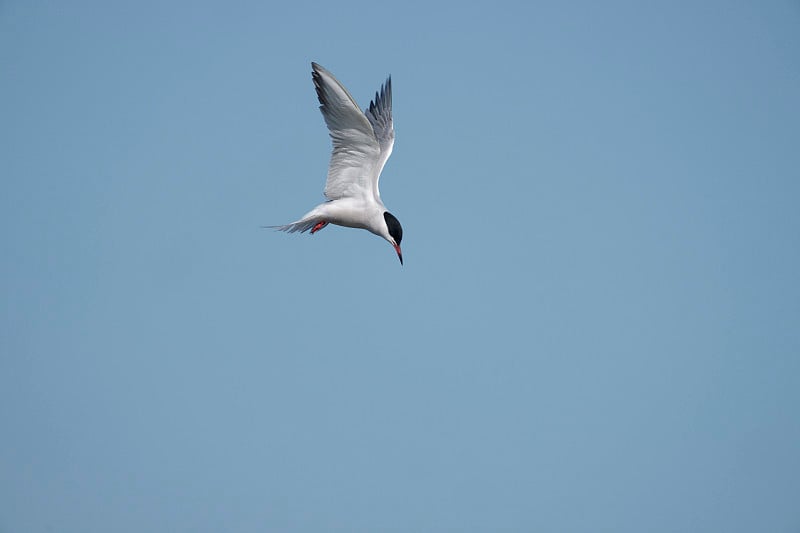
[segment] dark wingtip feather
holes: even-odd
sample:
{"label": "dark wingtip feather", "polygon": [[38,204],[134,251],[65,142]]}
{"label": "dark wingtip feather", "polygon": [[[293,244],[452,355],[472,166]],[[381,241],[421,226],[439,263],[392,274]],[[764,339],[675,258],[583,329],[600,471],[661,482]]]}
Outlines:
{"label": "dark wingtip feather", "polygon": [[391,76],[389,76],[386,81],[381,87],[379,91],[376,91],[374,99],[370,102],[369,109],[370,112],[377,117],[377,112],[391,107]]}
{"label": "dark wingtip feather", "polygon": [[318,69],[323,68],[318,64],[312,61],[312,78],[317,96],[321,106],[325,106],[327,103],[322,87],[322,77]]}

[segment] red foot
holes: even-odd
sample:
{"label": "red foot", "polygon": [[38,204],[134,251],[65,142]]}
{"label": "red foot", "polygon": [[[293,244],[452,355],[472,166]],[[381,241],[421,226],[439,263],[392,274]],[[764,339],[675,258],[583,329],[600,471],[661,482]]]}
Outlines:
{"label": "red foot", "polygon": [[313,228],[310,233],[313,234],[318,231],[322,229],[329,224],[325,221],[321,221],[316,224]]}

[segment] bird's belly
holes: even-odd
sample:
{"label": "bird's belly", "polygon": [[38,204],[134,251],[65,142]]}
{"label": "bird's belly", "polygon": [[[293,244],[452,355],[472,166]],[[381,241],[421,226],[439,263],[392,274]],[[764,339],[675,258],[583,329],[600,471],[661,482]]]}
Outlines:
{"label": "bird's belly", "polygon": [[341,226],[353,228],[364,229],[374,232],[373,228],[376,215],[380,218],[381,214],[378,211],[375,206],[368,206],[360,202],[346,201],[335,201],[324,204],[324,216],[327,222]]}

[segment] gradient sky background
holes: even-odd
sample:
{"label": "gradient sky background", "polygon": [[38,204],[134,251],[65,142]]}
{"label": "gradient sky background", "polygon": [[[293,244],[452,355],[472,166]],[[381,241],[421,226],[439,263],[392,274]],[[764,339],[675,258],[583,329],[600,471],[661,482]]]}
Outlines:
{"label": "gradient sky background", "polygon": [[[797,2],[589,2],[442,4],[427,2],[7,2],[0,8],[0,532],[488,532],[799,532],[800,522],[800,6]],[[315,236],[281,234],[259,226],[293,221],[320,201],[331,147],[310,80],[311,60],[333,71],[364,108],[389,73],[393,76],[396,146],[380,183],[384,201],[404,225],[404,268],[389,245],[368,232],[329,227]]]}

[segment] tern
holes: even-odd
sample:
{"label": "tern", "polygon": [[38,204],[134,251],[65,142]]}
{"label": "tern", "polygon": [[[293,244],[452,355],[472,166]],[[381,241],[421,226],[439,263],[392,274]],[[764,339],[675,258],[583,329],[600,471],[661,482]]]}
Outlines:
{"label": "tern", "polygon": [[289,224],[272,227],[278,230],[292,233],[309,231],[314,234],[329,224],[365,229],[383,238],[393,246],[402,265],[403,259],[400,245],[403,231],[399,220],[387,210],[380,197],[379,186],[380,174],[392,152],[395,139],[392,116],[392,98],[391,77],[382,85],[367,109],[363,112],[348,91],[332,74],[317,63],[312,62],[312,78],[320,104],[320,109],[329,131],[333,146],[324,193],[327,201],[318,205],[297,221]]}

